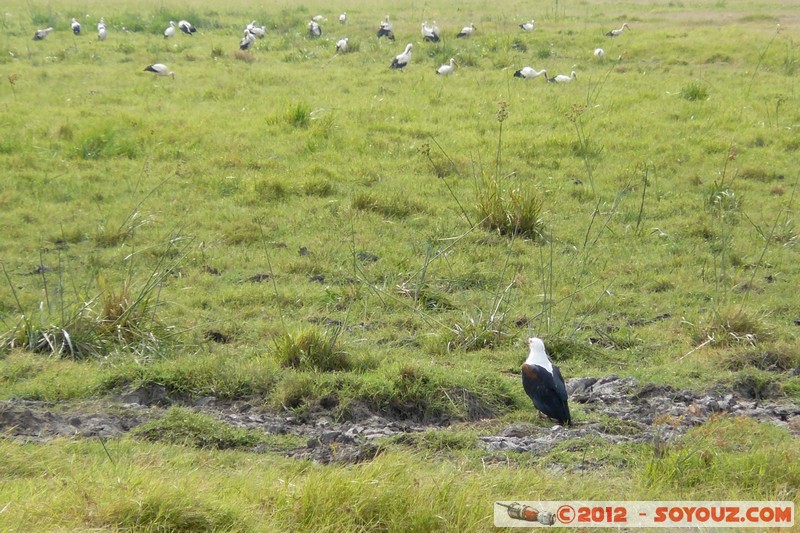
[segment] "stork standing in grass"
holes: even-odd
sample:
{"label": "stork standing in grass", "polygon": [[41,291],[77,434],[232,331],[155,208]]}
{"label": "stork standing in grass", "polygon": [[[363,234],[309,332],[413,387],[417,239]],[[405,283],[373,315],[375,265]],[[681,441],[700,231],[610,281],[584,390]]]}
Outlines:
{"label": "stork standing in grass", "polygon": [[576,79],[576,72],[572,71],[570,75],[565,75],[561,74],[551,78],[546,79],[548,82],[557,83],[569,83]]}
{"label": "stork standing in grass", "polygon": [[44,29],[38,29],[35,33],[33,39],[33,40],[38,41],[45,39],[53,30],[52,26]]}
{"label": "stork standing in grass", "polygon": [[98,33],[98,40],[102,41],[106,40],[108,34],[107,30],[106,25],[103,18],[101,18],[97,25]]}
{"label": "stork standing in grass", "polygon": [[623,23],[621,27],[617,29],[613,29],[605,34],[606,36],[611,37],[616,37],[622,34],[625,29],[630,29],[627,23]]}
{"label": "stork standing in grass", "polygon": [[77,20],[76,18],[72,18],[71,21],[71,28],[73,32],[74,35],[80,35],[81,29],[81,25]]}
{"label": "stork standing in grass", "polygon": [[539,411],[548,417],[556,420],[562,425],[571,425],[571,417],[568,405],[568,397],[565,383],[558,367],[552,364],[547,355],[543,341],[535,336],[528,340],[530,350],[527,358],[522,367],[522,383],[525,391]]}
{"label": "stork standing in grass", "polygon": [[260,39],[264,37],[266,33],[266,29],[265,26],[258,26],[254,20],[246,26],[246,31],[251,34],[255,37]]}
{"label": "stork standing in grass", "polygon": [[163,34],[165,39],[170,38],[175,35],[176,31],[176,29],[174,21],[169,21],[169,26],[164,30]]}
{"label": "stork standing in grass", "polygon": [[346,24],[347,20],[347,14],[348,13],[344,12],[339,15],[339,23],[343,25]]}
{"label": "stork standing in grass", "polygon": [[377,37],[380,38],[386,36],[389,40],[394,41],[395,37],[393,33],[393,27],[389,15],[386,15],[385,20],[380,22],[380,26],[377,32]]}
{"label": "stork standing in grass", "polygon": [[535,20],[532,19],[531,21],[520,24],[519,26],[522,30],[527,32],[531,32],[535,30]]}
{"label": "stork standing in grass", "polygon": [[411,58],[411,54],[412,44],[410,43],[406,45],[404,52],[396,56],[391,63],[390,68],[397,69],[401,69],[405,67],[409,62]]}
{"label": "stork standing in grass", "polygon": [[455,36],[458,38],[462,38],[469,37],[475,32],[476,28],[474,24],[475,23],[472,23],[468,26],[463,27],[461,31]]}
{"label": "stork standing in grass", "polygon": [[198,30],[194,27],[191,23],[186,20],[180,20],[178,24],[179,29],[184,33],[190,36]]}
{"label": "stork standing in grass", "polygon": [[152,64],[146,67],[143,71],[151,72],[158,76],[171,76],[174,80],[175,76],[175,73],[169,70],[169,69],[166,65],[159,63],[155,63],[157,64]]}
{"label": "stork standing in grass", "polygon": [[318,22],[313,19],[309,21],[308,30],[309,36],[314,37],[320,37],[322,34],[322,29]]}
{"label": "stork standing in grass", "polygon": [[601,48],[596,48],[594,51],[594,56],[601,58],[604,57],[605,53],[603,49]]}
{"label": "stork standing in grass", "polygon": [[437,70],[437,74],[445,76],[453,73],[455,69],[456,63],[454,58],[450,58],[449,63],[441,65]]}
{"label": "stork standing in grass", "polygon": [[240,50],[245,51],[249,49],[256,41],[256,36],[248,30],[245,30],[244,35],[239,44]]}
{"label": "stork standing in grass", "polygon": [[348,48],[349,40],[348,38],[341,38],[336,44],[336,52],[339,53],[346,53]]}
{"label": "stork standing in grass", "polygon": [[514,73],[514,77],[526,79],[532,79],[543,75],[547,78],[547,70],[543,69],[539,71],[531,67],[527,66],[518,70]]}
{"label": "stork standing in grass", "polygon": [[435,32],[433,27],[428,25],[426,21],[422,23],[421,29],[421,33],[423,38],[426,42],[440,42],[440,37],[437,32]]}

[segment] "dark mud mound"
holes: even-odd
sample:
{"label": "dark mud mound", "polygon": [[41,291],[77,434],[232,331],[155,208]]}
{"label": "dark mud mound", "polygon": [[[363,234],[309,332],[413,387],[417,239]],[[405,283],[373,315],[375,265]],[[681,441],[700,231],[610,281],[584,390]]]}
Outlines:
{"label": "dark mud mound", "polygon": [[567,381],[571,404],[580,404],[591,422],[576,421],[569,429],[554,425],[550,431],[534,427],[510,426],[497,435],[480,437],[489,452],[508,451],[545,453],[561,442],[570,439],[593,436],[613,444],[624,442],[666,442],[686,432],[689,428],[705,423],[711,416],[728,415],[748,417],[760,421],[770,421],[800,435],[800,406],[762,402],[728,393],[707,392],[701,393],[652,384],[639,385],[636,379],[611,376],[603,378],[578,378]]}
{"label": "dark mud mound", "polygon": [[[183,395],[171,394],[162,384],[144,383],[117,397],[100,402],[66,403],[58,404],[18,400],[0,401],[0,432],[8,437],[39,442],[58,437],[111,437],[123,434],[147,420],[162,417],[169,406],[178,405],[194,409],[233,427],[255,430],[274,435],[293,435],[306,444],[283,453],[290,457],[326,463],[356,463],[373,459],[382,450],[381,444],[401,436],[430,431],[447,431],[453,421],[400,419],[390,413],[377,413],[362,405],[351,406],[347,421],[333,417],[334,410],[322,405],[299,416],[289,412],[276,412],[263,406],[261,401],[224,401],[209,397],[191,399]],[[627,442],[651,442],[657,444],[667,442],[715,416],[739,416],[774,423],[800,436],[800,408],[797,404],[763,401],[739,390],[698,392],[651,384],[639,384],[635,379],[611,376],[603,378],[575,378],[567,383],[574,412],[582,411],[571,427],[566,428],[556,425],[513,424],[501,428],[493,421],[483,430],[478,445],[485,449],[489,458],[504,452],[546,453],[564,441],[589,437],[613,444]],[[473,421],[480,418],[493,419],[495,414],[477,405],[468,417]],[[267,447],[255,446],[250,451],[257,453],[270,451]]]}
{"label": "dark mud mound", "polygon": [[126,433],[146,419],[138,411],[117,407],[112,409],[108,406],[86,405],[59,406],[42,402],[19,400],[0,401],[0,434],[35,442],[42,442],[58,437],[99,437],[108,438]]}

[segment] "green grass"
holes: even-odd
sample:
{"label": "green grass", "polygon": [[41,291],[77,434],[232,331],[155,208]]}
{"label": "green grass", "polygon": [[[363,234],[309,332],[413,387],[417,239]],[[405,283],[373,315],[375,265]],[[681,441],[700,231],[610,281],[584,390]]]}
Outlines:
{"label": "green grass", "polygon": [[[348,5],[348,26],[340,28],[330,5],[322,2],[211,5],[198,0],[169,9],[155,2],[39,6],[11,0],[0,19],[2,135],[0,139],[0,397],[57,401],[105,398],[152,380],[176,395],[253,401],[270,408],[308,415],[325,402],[342,419],[359,406],[418,420],[470,423],[476,408],[499,424],[533,416],[517,375],[530,334],[542,335],[565,377],[617,375],[701,390],[730,387],[800,402],[800,381],[789,372],[798,365],[797,239],[798,125],[796,16],[786,3],[730,0],[705,7],[606,2],[545,6],[532,35],[517,32],[530,7],[516,0],[490,10],[476,1],[392,4],[397,42],[376,41],[374,31],[386,8],[365,0]],[[797,498],[796,439],[771,426],[721,420],[679,441],[657,462],[648,444],[627,448],[582,441],[545,457],[512,457],[515,466],[480,466],[473,428],[416,436],[356,468],[326,467],[197,444],[204,434],[233,444],[253,438],[177,411],[150,429],[164,441],[128,437],[107,443],[118,465],[112,468],[97,441],[23,445],[1,440],[9,482],[0,486],[0,529],[302,530],[307,529],[488,530],[486,503],[493,498],[639,498]],[[525,65],[579,76],[567,86],[511,77]],[[246,55],[237,51],[242,27],[254,17],[268,32]],[[419,21],[436,19],[449,37],[437,45],[419,42]],[[185,17],[199,28],[194,36],[161,37],[168,21]],[[329,18],[322,39],[307,39],[304,25],[318,12]],[[411,64],[401,73],[387,67],[407,42],[415,43]],[[176,72],[175,80],[142,72],[152,62],[163,62]],[[460,66],[451,77],[437,77],[434,69],[453,56]],[[453,39],[454,32],[473,20],[479,30],[470,40]],[[633,30],[611,41],[602,34],[626,20]],[[109,40],[98,42],[93,28],[101,15],[109,25]],[[598,473],[576,474],[584,455],[599,465]],[[56,30],[42,42],[31,41],[33,30],[52,25]],[[630,429],[617,420],[599,420],[614,435]],[[75,14],[87,33],[73,38],[68,25]],[[335,55],[334,44],[348,35],[350,53]],[[564,476],[552,476],[546,461],[567,465]],[[601,45],[607,53],[600,61],[591,52]],[[736,469],[770,475],[736,476]]]}
{"label": "green grass", "polygon": [[[552,498],[614,500],[624,493],[626,499],[733,499],[776,500],[796,498],[800,459],[794,440],[785,430],[740,419],[717,421],[696,429],[654,457],[651,445],[613,446],[589,440],[574,442],[543,457],[509,456],[510,462],[484,464],[467,456],[453,457],[453,452],[469,450],[471,440],[467,432],[457,437],[429,434],[415,436],[411,442],[422,445],[419,451],[408,451],[409,442],[399,442],[370,462],[348,466],[323,466],[276,456],[229,450],[205,449],[126,438],[102,444],[96,440],[74,441],[59,440],[43,445],[23,445],[0,440],[2,454],[0,498],[8,503],[0,515],[0,527],[7,529],[25,523],[38,529],[137,528],[177,531],[215,530],[226,531],[255,530],[286,531],[334,530],[491,531],[492,502],[499,499],[535,500]],[[575,464],[592,465],[584,472],[553,475],[553,469]]]}

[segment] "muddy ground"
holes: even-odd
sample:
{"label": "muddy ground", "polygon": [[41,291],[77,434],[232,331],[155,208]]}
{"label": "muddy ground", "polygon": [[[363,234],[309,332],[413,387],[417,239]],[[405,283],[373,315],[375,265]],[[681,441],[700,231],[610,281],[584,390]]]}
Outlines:
{"label": "muddy ground", "polygon": [[[350,409],[350,420],[335,420],[331,411],[321,408],[312,414],[301,417],[267,410],[257,402],[223,401],[210,397],[192,400],[170,397],[164,387],[156,383],[146,383],[117,397],[91,402],[55,404],[15,399],[0,402],[0,432],[10,438],[41,442],[57,437],[94,437],[109,438],[121,435],[146,421],[162,416],[170,405],[186,405],[236,427],[259,430],[271,434],[301,436],[307,444],[285,453],[289,456],[324,462],[358,462],[371,459],[379,452],[385,439],[412,433],[444,429],[465,423],[452,421],[422,422],[394,419],[365,409]],[[495,420],[488,424],[477,424],[483,429],[476,445],[484,450],[487,461],[502,458],[506,452],[531,452],[538,455],[547,452],[562,441],[591,436],[611,443],[632,442],[666,443],[712,417],[722,415],[741,416],[777,424],[800,436],[800,405],[774,400],[764,400],[757,389],[740,388],[736,390],[697,392],[650,384],[640,385],[635,379],[610,376],[603,378],[578,378],[567,381],[571,404],[580,406],[584,414],[569,429],[554,425],[502,424]],[[256,446],[252,452],[265,451]]]}

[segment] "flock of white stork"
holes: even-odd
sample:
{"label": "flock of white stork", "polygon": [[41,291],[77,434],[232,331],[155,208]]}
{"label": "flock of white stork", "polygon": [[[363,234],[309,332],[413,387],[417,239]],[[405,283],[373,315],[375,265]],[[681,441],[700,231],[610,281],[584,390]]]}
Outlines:
{"label": "flock of white stork", "polygon": [[[576,72],[572,71],[570,75],[561,74],[548,78],[546,69],[538,70],[527,66],[514,72],[514,77],[531,79],[543,76],[547,82],[558,83],[568,83],[576,79]],[[263,38],[266,34],[265,26],[259,26],[254,19],[244,28],[244,35],[240,41],[239,48],[244,51],[249,50],[258,39]],[[188,20],[181,20],[176,24],[171,20],[163,33],[165,40],[172,37],[179,31],[190,36],[198,30]],[[424,42],[441,42],[441,32],[435,21],[430,25],[425,20],[421,25],[421,32]],[[393,69],[403,69],[410,63],[413,44],[408,42],[403,52],[395,56],[389,66]],[[385,37],[394,42],[395,37],[390,16],[386,15],[385,19],[379,23],[379,27],[376,34],[378,39]],[[323,33],[321,23],[327,19],[318,14],[310,20],[307,27],[309,36],[313,38],[321,37]],[[175,73],[162,63],[148,65],[144,70],[158,75],[175,77]],[[457,64],[454,58],[450,58],[449,62],[442,65],[436,70],[437,74],[444,76],[454,73]],[[476,32],[476,26],[471,22],[456,34],[456,38],[468,38]],[[108,32],[103,18],[97,23],[98,39],[103,42],[107,37]],[[345,37],[336,42],[336,53],[347,53],[350,39]],[[53,31],[52,27],[36,30],[33,39],[37,41],[43,40]],[[533,32],[536,28],[535,19],[519,24],[519,28],[525,32]],[[622,34],[625,29],[630,29],[626,22],[620,28],[611,30],[604,35],[611,37],[616,37]],[[82,27],[76,18],[72,18],[71,27],[74,35],[80,35]],[[338,18],[340,25],[346,25],[348,21],[347,12],[342,12]],[[605,54],[602,48],[595,48],[594,55],[602,58]]]}

